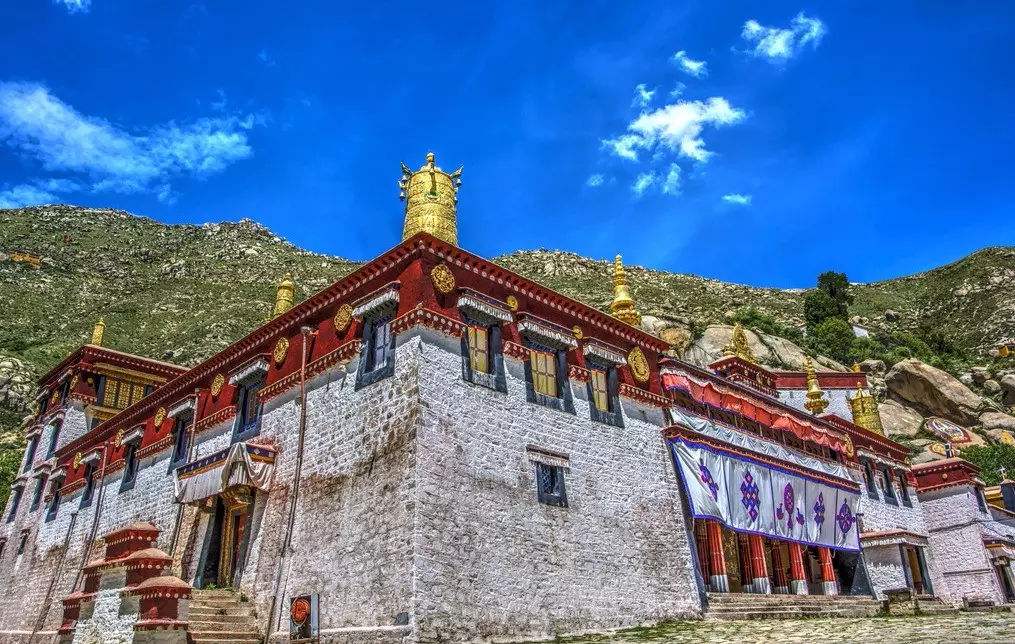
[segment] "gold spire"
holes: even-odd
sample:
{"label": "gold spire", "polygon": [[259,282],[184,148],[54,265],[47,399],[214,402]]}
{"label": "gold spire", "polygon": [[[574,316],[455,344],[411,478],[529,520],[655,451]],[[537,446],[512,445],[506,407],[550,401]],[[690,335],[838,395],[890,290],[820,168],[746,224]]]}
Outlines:
{"label": "gold spire", "polygon": [[805,367],[807,387],[805,408],[815,415],[822,413],[829,404],[820,388],[811,359],[809,357],[805,359]]}
{"label": "gold spire", "polygon": [[278,284],[277,289],[276,300],[272,316],[273,319],[283,314],[292,308],[294,301],[295,284],[292,277],[291,273],[286,273],[282,281]]}
{"label": "gold spire", "polygon": [[101,346],[103,338],[105,326],[104,318],[100,318],[100,320],[95,324],[91,338],[90,345]]}
{"label": "gold spire", "polygon": [[461,183],[461,167],[449,174],[445,172],[435,165],[435,155],[429,151],[426,156],[426,163],[418,170],[414,172],[405,163],[401,163],[402,177],[399,182],[400,198],[406,202],[403,241],[421,232],[426,232],[448,243],[457,245],[457,224],[456,220],[457,198],[457,191]]}
{"label": "gold spire", "polygon": [[868,392],[863,389],[858,383],[854,397],[850,401],[850,405],[854,423],[859,426],[876,433],[884,435],[884,432],[875,398]]}
{"label": "gold spire", "polygon": [[627,284],[626,273],[623,266],[622,257],[618,254],[615,258],[613,275],[614,287],[614,298],[610,306],[611,314],[618,319],[632,326],[639,327],[641,323],[641,315],[636,309],[634,300]]}
{"label": "gold spire", "polygon": [[736,356],[748,362],[757,364],[757,360],[750,348],[745,332],[741,324],[738,321],[734,326],[730,341],[723,349],[723,356]]}

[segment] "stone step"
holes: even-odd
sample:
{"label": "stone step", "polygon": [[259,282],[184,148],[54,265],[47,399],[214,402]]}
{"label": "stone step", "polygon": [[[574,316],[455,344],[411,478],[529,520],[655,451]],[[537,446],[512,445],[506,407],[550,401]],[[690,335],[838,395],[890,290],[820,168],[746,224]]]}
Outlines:
{"label": "stone step", "polygon": [[256,613],[254,608],[250,606],[239,604],[235,606],[223,607],[197,607],[192,604],[189,609],[189,615],[191,619],[209,619],[221,617],[256,617]]}
{"label": "stone step", "polygon": [[237,597],[237,591],[230,589],[194,589],[191,593],[195,596],[199,596],[218,597],[222,596]]}
{"label": "stone step", "polygon": [[749,600],[756,602],[762,601],[777,602],[790,600],[804,602],[867,601],[875,601],[872,597],[866,596],[844,595],[813,595],[781,594],[774,593],[768,594],[742,593],[708,593],[709,601],[728,601],[733,602]]}
{"label": "stone step", "polygon": [[244,603],[236,599],[222,599],[200,598],[193,598],[189,606],[199,608],[226,608],[242,606]]}
{"label": "stone step", "polygon": [[773,620],[790,619],[813,618],[833,618],[852,619],[858,617],[857,613],[853,611],[841,611],[827,610],[808,613],[771,611],[746,611],[738,614],[708,615],[708,619],[719,621],[760,620]]}
{"label": "stone step", "polygon": [[223,639],[212,636],[193,637],[193,634],[190,641],[194,644],[262,644],[262,639],[259,637],[254,637],[238,639]]}
{"label": "stone step", "polygon": [[189,628],[194,632],[217,631],[227,631],[231,632],[246,631],[257,632],[257,625],[256,621],[246,618],[240,618],[239,621],[215,621],[197,620],[191,619],[189,622]]}
{"label": "stone step", "polygon": [[244,629],[244,630],[227,631],[190,630],[190,637],[196,642],[221,641],[235,642],[238,641],[260,641],[261,639],[257,631]]}

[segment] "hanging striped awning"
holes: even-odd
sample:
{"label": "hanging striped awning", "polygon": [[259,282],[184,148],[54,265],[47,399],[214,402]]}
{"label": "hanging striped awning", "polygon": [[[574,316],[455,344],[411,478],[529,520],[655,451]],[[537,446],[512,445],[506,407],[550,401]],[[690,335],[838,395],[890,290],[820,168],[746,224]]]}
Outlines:
{"label": "hanging striped awning", "polygon": [[245,485],[266,491],[271,483],[274,471],[275,451],[271,448],[243,443],[238,443],[227,448],[197,460],[175,470],[176,498],[179,503],[192,503],[215,495],[232,486]]}

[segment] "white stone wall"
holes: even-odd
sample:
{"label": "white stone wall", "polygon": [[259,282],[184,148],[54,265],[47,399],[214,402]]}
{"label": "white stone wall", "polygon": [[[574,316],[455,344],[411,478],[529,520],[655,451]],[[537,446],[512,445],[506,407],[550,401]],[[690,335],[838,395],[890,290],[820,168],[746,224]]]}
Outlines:
{"label": "white stone wall", "polygon": [[907,583],[899,544],[893,544],[870,547],[863,547],[863,553],[872,585],[876,592],[879,599],[885,599],[884,590],[907,588]]}
{"label": "white stone wall", "polygon": [[[855,389],[823,389],[824,397],[830,403],[824,412],[833,414],[852,422],[852,412],[849,402]],[[804,405],[806,401],[806,389],[779,389],[777,392],[779,401],[808,413]]]}
{"label": "white stone wall", "polygon": [[[84,435],[87,431],[88,426],[86,413],[81,403],[76,401],[68,401],[65,410],[63,422],[56,446],[57,450]],[[48,437],[43,445],[48,446]]]}

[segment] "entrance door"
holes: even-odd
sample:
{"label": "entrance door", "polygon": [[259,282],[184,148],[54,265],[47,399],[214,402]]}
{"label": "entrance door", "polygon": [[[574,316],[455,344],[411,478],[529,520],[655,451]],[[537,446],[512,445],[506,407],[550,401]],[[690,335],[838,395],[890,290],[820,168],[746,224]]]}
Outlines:
{"label": "entrance door", "polygon": [[914,592],[918,595],[922,595],[927,593],[923,575],[922,568],[916,548],[907,544],[904,548],[904,552],[909,572],[909,576],[912,581]]}

